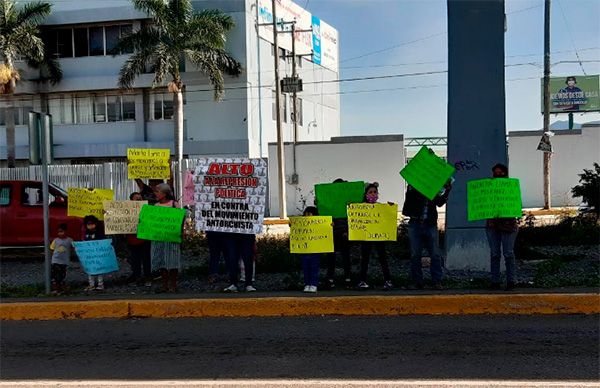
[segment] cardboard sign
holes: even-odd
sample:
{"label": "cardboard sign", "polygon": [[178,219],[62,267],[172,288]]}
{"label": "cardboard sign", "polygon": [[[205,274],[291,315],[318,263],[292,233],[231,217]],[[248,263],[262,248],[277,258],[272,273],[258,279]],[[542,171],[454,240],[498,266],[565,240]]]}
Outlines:
{"label": "cardboard sign", "polygon": [[139,222],[137,230],[137,238],[154,241],[172,242],[181,243],[182,239],[182,226],[185,215],[185,210],[179,208],[156,206],[148,205],[144,205],[141,210],[139,217]]}
{"label": "cardboard sign", "polygon": [[349,203],[359,203],[363,201],[365,185],[361,180],[354,182],[347,182],[323,184],[319,184],[315,185],[315,195],[317,203],[317,207],[320,215],[328,215],[334,218],[346,218],[347,214],[346,210]]}
{"label": "cardboard sign", "polygon": [[105,234],[136,234],[141,208],[149,202],[145,201],[103,201]]}
{"label": "cardboard sign", "polygon": [[100,240],[76,242],[73,243],[76,252],[85,273],[89,275],[100,275],[120,270],[118,264],[114,248],[111,243],[111,239]]}
{"label": "cardboard sign", "polygon": [[128,179],[170,179],[170,167],[169,163],[170,153],[170,149],[148,149],[130,148],[127,150],[128,166]]}
{"label": "cardboard sign", "polygon": [[520,183],[518,179],[510,178],[487,178],[489,179],[474,180],[467,182],[468,221],[473,221],[497,218],[517,218],[522,216],[522,207],[520,187]]}
{"label": "cardboard sign", "polygon": [[226,232],[248,234],[257,234],[262,232],[266,200],[267,184],[267,168],[266,161],[262,159],[232,158],[202,158],[194,172],[196,215],[196,230]]}
{"label": "cardboard sign", "polygon": [[348,205],[349,240],[354,241],[397,241],[397,214],[398,208],[397,204],[381,204],[357,203]]}
{"label": "cardboard sign", "polygon": [[313,216],[309,217],[290,217],[290,252],[299,254],[320,253],[334,252],[333,229],[331,216]]}
{"label": "cardboard sign", "polygon": [[427,147],[423,146],[411,161],[400,171],[400,175],[414,188],[430,200],[433,200],[440,191],[449,178],[454,174],[455,168],[429,150]]}
{"label": "cardboard sign", "polygon": [[104,220],[103,201],[109,201],[113,200],[114,196],[113,190],[109,189],[98,189],[90,190],[83,188],[68,188],[68,216],[80,217],[82,218],[88,215],[94,215],[100,220]]}

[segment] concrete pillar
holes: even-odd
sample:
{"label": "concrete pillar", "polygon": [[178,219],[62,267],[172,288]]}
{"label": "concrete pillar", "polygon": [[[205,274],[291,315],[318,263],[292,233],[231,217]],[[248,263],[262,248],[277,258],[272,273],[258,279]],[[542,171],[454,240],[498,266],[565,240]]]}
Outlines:
{"label": "concrete pillar", "polygon": [[466,269],[489,270],[489,250],[485,234],[485,221],[467,222],[467,181],[491,176],[491,167],[497,163],[507,164],[505,117],[504,58],[504,0],[448,0],[448,162],[457,166],[456,181],[447,206],[446,221],[446,267],[452,269]]}
{"label": "concrete pillar", "polygon": [[147,142],[146,123],[146,107],[147,103],[142,89],[139,89],[135,95],[135,115],[136,113],[135,122],[135,138],[136,142]]}

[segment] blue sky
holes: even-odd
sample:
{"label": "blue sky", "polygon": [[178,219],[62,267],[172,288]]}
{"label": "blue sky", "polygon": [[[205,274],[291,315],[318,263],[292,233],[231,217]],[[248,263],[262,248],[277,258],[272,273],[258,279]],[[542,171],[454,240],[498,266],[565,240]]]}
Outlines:
{"label": "blue sky", "polygon": [[[294,0],[339,30],[340,46],[340,78],[346,78],[447,70],[447,19],[446,0]],[[427,76],[341,83],[340,87],[342,135],[386,134],[402,133],[408,136],[446,136],[447,74]],[[506,0],[508,30],[506,34],[505,63],[510,66],[505,69],[507,130],[530,130],[542,128],[542,118],[540,111],[540,79],[543,74],[543,0]],[[552,0],[551,31],[551,62],[576,61],[578,56],[587,75],[600,73],[600,0]],[[575,62],[552,65],[552,76],[579,75],[584,73],[581,66]],[[575,114],[576,123],[600,120],[600,114]],[[551,122],[567,119],[567,115],[551,116]]]}

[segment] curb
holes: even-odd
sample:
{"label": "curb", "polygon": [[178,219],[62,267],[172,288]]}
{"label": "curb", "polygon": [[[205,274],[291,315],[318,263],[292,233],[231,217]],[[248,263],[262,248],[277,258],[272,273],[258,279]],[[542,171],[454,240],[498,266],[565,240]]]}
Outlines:
{"label": "curb", "polygon": [[443,295],[380,296],[300,297],[284,297],[205,299],[122,300],[101,301],[41,302],[0,303],[0,320],[47,320],[70,319],[125,318],[238,317],[260,317],[334,315],[373,316],[425,315],[526,314],[600,314],[600,294],[580,294],[511,294],[491,295],[487,294]]}

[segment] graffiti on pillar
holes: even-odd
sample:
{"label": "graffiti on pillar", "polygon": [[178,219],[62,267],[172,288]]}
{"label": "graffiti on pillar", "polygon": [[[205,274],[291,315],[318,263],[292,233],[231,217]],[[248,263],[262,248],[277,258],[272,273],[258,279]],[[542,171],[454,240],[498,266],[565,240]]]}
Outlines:
{"label": "graffiti on pillar", "polygon": [[462,161],[458,161],[454,163],[454,167],[455,167],[457,171],[464,171],[479,170],[480,168],[479,164],[477,161],[469,160],[466,160]]}

